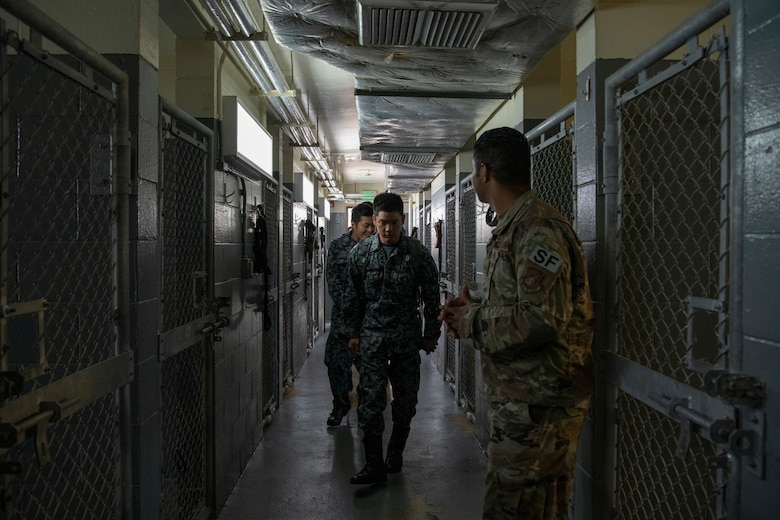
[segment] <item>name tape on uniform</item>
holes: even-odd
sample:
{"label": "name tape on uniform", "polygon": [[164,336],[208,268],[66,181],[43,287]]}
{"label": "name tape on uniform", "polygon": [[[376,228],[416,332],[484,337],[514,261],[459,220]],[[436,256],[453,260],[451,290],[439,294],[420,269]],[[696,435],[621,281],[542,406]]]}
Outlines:
{"label": "name tape on uniform", "polygon": [[556,273],[562,263],[562,259],[550,251],[540,246],[536,246],[529,257],[531,261],[539,265],[539,266],[552,273]]}

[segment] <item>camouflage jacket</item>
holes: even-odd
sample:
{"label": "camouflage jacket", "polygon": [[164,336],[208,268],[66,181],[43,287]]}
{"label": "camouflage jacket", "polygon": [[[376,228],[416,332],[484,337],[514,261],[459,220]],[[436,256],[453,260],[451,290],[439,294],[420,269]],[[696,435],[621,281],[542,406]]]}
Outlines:
{"label": "camouflage jacket", "polygon": [[353,241],[349,232],[332,241],[329,248],[326,266],[326,279],[329,291],[333,304],[331,316],[331,333],[336,334],[345,334],[345,329],[343,313],[345,308],[344,303],[345,292],[348,284],[347,270],[349,253],[352,248],[357,242]]}
{"label": "camouflage jacket", "polygon": [[[439,279],[437,268],[429,252],[418,240],[402,235],[398,245],[387,258],[377,234],[361,241],[349,254],[349,288],[346,299],[346,307],[351,310],[345,317],[348,337],[360,337],[361,351],[369,350],[379,345],[386,338],[389,353],[395,353],[415,351],[421,348],[421,337],[437,339],[441,332],[441,324],[437,318],[440,306]],[[421,321],[419,308],[420,300],[423,304],[424,329]]]}
{"label": "camouflage jacket", "polygon": [[482,362],[487,398],[492,404],[513,401],[542,405],[587,408],[592,388],[591,344],[594,320],[585,260],[582,244],[566,219],[531,190],[520,197],[500,219],[487,246],[481,302],[469,305],[460,326],[460,337],[474,340],[474,346],[483,352]]}

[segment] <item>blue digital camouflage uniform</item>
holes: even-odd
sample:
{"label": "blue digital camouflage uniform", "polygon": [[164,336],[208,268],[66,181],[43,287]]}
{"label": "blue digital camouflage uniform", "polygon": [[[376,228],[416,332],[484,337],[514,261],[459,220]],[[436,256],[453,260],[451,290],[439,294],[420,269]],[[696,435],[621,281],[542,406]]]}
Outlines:
{"label": "blue digital camouflage uniform", "polygon": [[[348,346],[349,336],[345,333],[344,314],[344,298],[346,289],[349,282],[347,277],[348,256],[351,249],[357,242],[353,241],[349,231],[338,238],[334,239],[330,244],[326,266],[326,278],[330,295],[333,302],[330,331],[327,339],[324,360],[325,364],[328,368],[328,376],[333,396],[333,410],[337,412],[341,411],[345,415],[350,408],[349,393],[353,385],[351,368],[353,364],[353,356]],[[359,369],[359,361],[354,363]]]}
{"label": "blue digital camouflage uniform", "polygon": [[[361,357],[358,415],[359,426],[366,433],[381,437],[384,430],[383,412],[387,405],[386,388],[389,379],[393,389],[392,418],[394,424],[407,428],[415,414],[420,380],[420,350],[423,338],[439,338],[441,325],[437,318],[440,305],[438,272],[430,253],[418,240],[402,235],[397,246],[387,258],[378,234],[363,240],[350,251],[349,260],[350,289],[347,293],[346,308],[356,311],[344,316],[349,337],[359,337]],[[423,302],[424,332],[419,311],[419,302]]]}
{"label": "blue digital camouflage uniform", "polygon": [[526,520],[568,518],[567,507],[578,440],[589,405],[592,389],[591,343],[593,327],[593,316],[585,261],[582,245],[569,224],[555,209],[538,199],[532,189],[522,195],[500,219],[487,246],[481,302],[468,305],[459,330],[461,338],[473,340],[476,348],[482,351],[482,367],[488,405],[490,432],[484,513],[484,519],[519,518]]}

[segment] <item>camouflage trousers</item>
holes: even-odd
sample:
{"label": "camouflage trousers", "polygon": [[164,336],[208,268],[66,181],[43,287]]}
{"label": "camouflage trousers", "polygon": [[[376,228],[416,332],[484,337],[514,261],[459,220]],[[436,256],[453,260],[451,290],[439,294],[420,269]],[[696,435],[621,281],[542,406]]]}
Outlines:
{"label": "camouflage trousers", "polygon": [[568,518],[568,505],[572,482],[577,445],[586,415],[586,410],[557,407],[529,406],[524,403],[508,403],[491,407],[489,411],[490,433],[488,448],[488,462],[483,519],[564,520]]}
{"label": "camouflage trousers", "polygon": [[358,393],[359,398],[358,413],[359,427],[366,433],[382,436],[384,429],[384,418],[383,413],[387,405],[387,385],[389,381],[392,386],[392,400],[391,407],[393,423],[405,427],[409,426],[412,418],[416,413],[417,396],[420,384],[420,356],[419,351],[397,354],[388,354],[384,343],[376,349],[362,350],[360,371],[361,377]]}
{"label": "camouflage trousers", "polygon": [[354,357],[348,346],[349,338],[345,335],[331,332],[327,338],[324,358],[324,362],[326,366],[333,399],[333,411],[342,411],[345,415],[351,406],[349,398],[349,393],[353,388],[352,369],[353,362],[359,370],[360,357]]}

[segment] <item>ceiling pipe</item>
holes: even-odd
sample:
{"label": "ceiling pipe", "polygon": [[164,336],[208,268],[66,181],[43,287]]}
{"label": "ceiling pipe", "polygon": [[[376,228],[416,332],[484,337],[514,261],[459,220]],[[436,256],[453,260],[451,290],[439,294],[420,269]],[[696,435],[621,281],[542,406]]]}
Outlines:
{"label": "ceiling pipe", "polygon": [[236,32],[230,21],[222,10],[216,7],[213,3],[206,0],[200,0],[201,6],[211,15],[211,19],[217,24],[217,29],[224,35],[231,36]]}
{"label": "ceiling pipe", "polygon": [[[308,161],[320,180],[332,180],[331,169],[318,144],[318,138],[309,126],[305,126],[309,121],[296,98],[268,96],[266,100],[279,119],[284,123],[283,130],[294,143],[301,146],[300,153]],[[265,92],[276,91],[280,93],[287,92],[289,87],[271,51],[266,42],[250,41],[231,41],[231,45],[251,77],[260,89]],[[229,37],[237,32],[241,33],[248,38],[258,31],[258,24],[243,0],[199,0],[223,35]]]}
{"label": "ceiling pipe", "polygon": [[253,35],[256,31],[257,23],[251,13],[247,10],[245,5],[241,2],[236,2],[228,0],[221,0],[220,3],[224,6],[231,18],[235,22],[234,24],[244,36],[249,37]]}

